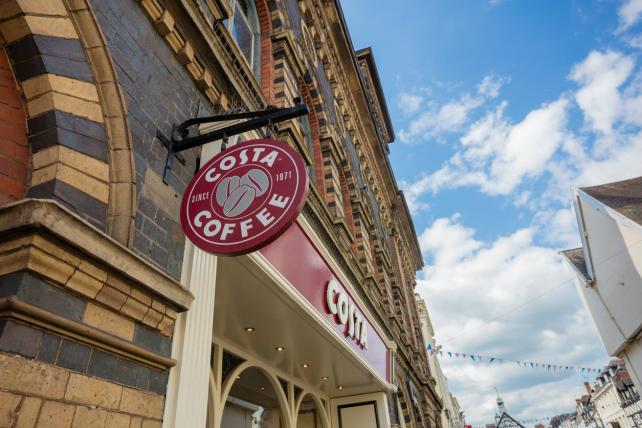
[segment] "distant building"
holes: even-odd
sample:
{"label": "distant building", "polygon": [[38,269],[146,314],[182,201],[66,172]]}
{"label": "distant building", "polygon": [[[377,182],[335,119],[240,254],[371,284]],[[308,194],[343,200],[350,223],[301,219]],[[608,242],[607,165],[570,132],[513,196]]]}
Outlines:
{"label": "distant building", "polygon": [[592,398],[593,391],[589,383],[585,381],[584,386],[587,394],[583,395],[578,399],[576,399],[576,427],[581,428],[605,428],[596,409],[595,403]]}
{"label": "distant building", "polygon": [[562,413],[551,418],[549,422],[549,427],[554,428],[575,428],[577,425],[576,417],[576,413]]}
{"label": "distant building", "polygon": [[573,414],[567,414],[562,417],[560,423],[559,427],[562,428],[577,428],[576,413],[571,413]]}
{"label": "distant building", "polygon": [[[458,402],[449,390],[446,378],[441,368],[436,354],[429,352],[428,359],[430,372],[433,376],[433,380],[435,384],[435,389],[439,398],[443,404],[443,408],[441,411],[441,426],[445,428],[464,428],[464,418]],[[426,347],[430,344],[433,350],[439,349],[434,338],[435,333],[428,313],[428,309],[424,300],[417,294],[415,294],[420,324]]]}
{"label": "distant building", "polygon": [[594,386],[593,398],[596,409],[605,427],[620,428],[631,428],[641,426],[642,406],[639,395],[626,369],[622,360],[616,359],[612,359],[609,363],[600,373],[597,377]]}
{"label": "distant building", "polygon": [[497,398],[497,411],[495,417],[496,424],[496,428],[525,428],[524,426],[511,416],[507,412],[505,405],[502,399],[498,393]]}
{"label": "distant building", "polygon": [[634,179],[574,190],[573,199],[583,247],[562,252],[575,274],[575,285],[584,304],[591,316],[608,354],[623,359],[634,384],[638,389],[642,388],[642,342],[640,334],[642,327],[642,246],[642,176]]}

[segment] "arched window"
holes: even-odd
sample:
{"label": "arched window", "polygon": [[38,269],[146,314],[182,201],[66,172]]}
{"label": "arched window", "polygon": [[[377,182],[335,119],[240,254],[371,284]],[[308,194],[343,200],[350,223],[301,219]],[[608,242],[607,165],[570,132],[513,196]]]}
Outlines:
{"label": "arched window", "polygon": [[251,68],[256,79],[260,81],[260,34],[261,34],[257,11],[253,0],[231,0],[232,11],[233,15],[226,23],[226,27],[235,41]]}

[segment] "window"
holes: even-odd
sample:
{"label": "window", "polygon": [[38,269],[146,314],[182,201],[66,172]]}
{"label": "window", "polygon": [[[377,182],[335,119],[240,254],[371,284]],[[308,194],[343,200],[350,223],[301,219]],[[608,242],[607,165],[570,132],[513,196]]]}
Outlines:
{"label": "window", "polygon": [[314,153],[312,132],[308,116],[304,115],[299,118],[299,120],[304,137],[304,143],[310,157],[311,161],[308,171],[311,180],[313,183],[315,179],[314,160]]}
{"label": "window", "polygon": [[231,0],[232,11],[233,15],[225,24],[232,37],[236,42],[240,50],[250,66],[255,77],[260,80],[260,28],[257,11],[253,0]]}

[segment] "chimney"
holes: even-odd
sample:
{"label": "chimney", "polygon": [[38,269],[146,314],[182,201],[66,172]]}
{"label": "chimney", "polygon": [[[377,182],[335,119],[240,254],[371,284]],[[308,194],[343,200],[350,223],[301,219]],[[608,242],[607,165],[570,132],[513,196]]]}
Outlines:
{"label": "chimney", "polygon": [[589,383],[588,382],[584,382],[584,385],[585,389],[589,395],[592,393],[592,389]]}

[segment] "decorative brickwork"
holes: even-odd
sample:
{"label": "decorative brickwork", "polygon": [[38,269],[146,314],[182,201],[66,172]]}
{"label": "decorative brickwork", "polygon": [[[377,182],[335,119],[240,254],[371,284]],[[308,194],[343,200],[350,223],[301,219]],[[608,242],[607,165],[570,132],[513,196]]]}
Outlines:
{"label": "decorative brickwork", "polygon": [[8,58],[4,49],[0,48],[0,205],[20,199],[24,196],[27,189],[29,176],[29,148],[26,129],[26,116],[20,92],[14,79],[13,73]]}
{"label": "decorative brickwork", "polygon": [[[28,3],[8,2],[1,18],[0,29],[6,44],[6,49],[26,103],[31,150],[36,155],[38,151],[61,144],[92,157],[96,164],[105,164],[97,170],[108,171],[104,130],[104,117],[91,69],[87,62],[82,43],[65,6],[61,0]],[[98,176],[65,161],[78,158],[70,155],[62,159],[50,154],[45,155],[46,161],[40,156],[31,176],[29,195],[44,198],[52,198],[66,204],[97,226],[106,229],[109,184],[106,175]],[[79,127],[77,123],[64,125],[57,122],[63,117],[89,122],[88,131],[76,131]],[[95,140],[87,135],[93,128]],[[81,142],[86,138],[91,139],[86,146]]]}
{"label": "decorative brickwork", "polygon": [[178,311],[186,309],[192,297],[172,280],[55,202],[25,201],[0,208],[0,361],[0,388],[6,396],[0,406],[8,406],[0,415],[8,421],[6,426],[33,426],[33,422],[46,426],[105,426],[143,422],[160,426],[169,370],[175,363],[170,357],[172,335]]}
{"label": "decorative brickwork", "polygon": [[275,103],[274,84],[274,62],[272,54],[272,43],[271,39],[272,33],[272,23],[270,17],[267,0],[256,0],[256,7],[261,31],[260,35],[261,41],[260,59],[261,57],[260,82],[262,91],[268,103],[273,105]]}
{"label": "decorative brickwork", "polygon": [[31,427],[35,426],[76,427],[129,427],[139,426],[142,421],[160,427],[163,409],[163,395],[139,390],[71,371],[67,369],[18,356],[0,353],[0,397],[0,426]]}

